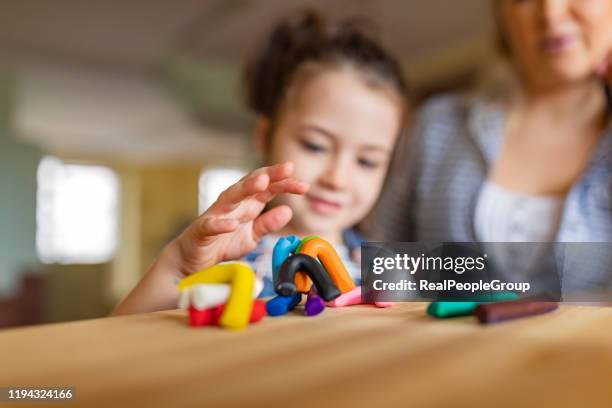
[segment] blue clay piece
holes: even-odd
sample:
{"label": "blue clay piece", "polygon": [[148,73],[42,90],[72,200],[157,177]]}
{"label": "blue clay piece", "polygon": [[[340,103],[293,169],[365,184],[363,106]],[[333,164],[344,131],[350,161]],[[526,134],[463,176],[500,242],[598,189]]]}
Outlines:
{"label": "blue clay piece", "polygon": [[294,308],[300,303],[301,299],[301,294],[298,293],[294,295],[288,296],[277,296],[270,300],[266,304],[266,310],[269,316],[280,316],[284,315]]}
{"label": "blue clay piece", "polygon": [[275,245],[273,249],[272,262],[273,282],[276,282],[279,270],[282,265],[289,256],[295,252],[301,241],[298,236],[293,235],[288,236],[280,238]]}

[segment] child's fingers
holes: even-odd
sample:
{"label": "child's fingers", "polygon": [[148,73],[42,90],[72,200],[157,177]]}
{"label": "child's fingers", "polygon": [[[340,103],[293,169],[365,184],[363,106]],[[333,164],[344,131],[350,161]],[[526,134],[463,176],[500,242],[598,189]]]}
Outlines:
{"label": "child's fingers", "polygon": [[200,243],[208,238],[221,234],[235,231],[239,224],[239,221],[234,219],[225,219],[209,217],[203,217],[196,222],[194,230],[194,235],[197,242]]}
{"label": "child's fingers", "polygon": [[309,187],[308,184],[292,178],[291,178],[278,181],[270,184],[267,190],[256,195],[256,199],[264,203],[268,202],[278,194],[284,193],[295,194],[301,195],[308,191]]}
{"label": "child's fingers", "polygon": [[253,221],[253,237],[255,241],[259,241],[264,235],[274,232],[284,227],[290,220],[292,216],[292,211],[287,205],[282,205],[265,212]]}
{"label": "child's fingers", "polygon": [[284,193],[299,194],[303,194],[308,191],[309,187],[307,183],[292,178],[288,178],[283,180],[272,183],[268,186],[268,191],[274,194]]}
{"label": "child's fingers", "polygon": [[293,174],[294,166],[292,162],[285,162],[279,164],[273,165],[266,168],[265,169],[270,178],[271,183],[285,179],[289,177]]}
{"label": "child's fingers", "polygon": [[[212,207],[213,211],[218,214],[231,212],[243,201],[252,196],[265,192],[271,182],[279,182],[287,179],[293,172],[293,164],[290,162],[260,168],[252,172],[224,191]],[[274,196],[269,194],[265,194],[268,200],[260,199],[260,201],[267,202]],[[289,182],[288,187],[295,189],[296,185]],[[281,193],[283,188],[278,188]]]}
{"label": "child's fingers", "polygon": [[268,175],[264,173],[254,173],[241,181],[231,186],[220,195],[214,207],[224,212],[228,212],[236,208],[238,204],[244,200],[267,189],[270,179]]}

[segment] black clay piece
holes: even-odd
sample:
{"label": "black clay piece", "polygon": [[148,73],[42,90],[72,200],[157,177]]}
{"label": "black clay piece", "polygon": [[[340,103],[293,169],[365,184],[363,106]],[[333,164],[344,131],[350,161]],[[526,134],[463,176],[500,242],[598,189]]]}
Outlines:
{"label": "black clay piece", "polygon": [[334,283],[323,266],[314,258],[306,254],[298,253],[289,256],[284,262],[280,268],[276,284],[276,293],[282,296],[291,296],[297,294],[297,289],[294,282],[296,273],[301,272],[306,273],[312,280],[320,296],[326,301],[330,301],[341,295],[340,291]]}

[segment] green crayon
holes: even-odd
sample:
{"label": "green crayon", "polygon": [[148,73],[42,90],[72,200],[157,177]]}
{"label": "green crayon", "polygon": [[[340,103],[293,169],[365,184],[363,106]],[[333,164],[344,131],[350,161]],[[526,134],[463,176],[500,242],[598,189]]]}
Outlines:
{"label": "green crayon", "polygon": [[439,301],[433,302],[428,306],[427,311],[428,314],[434,317],[441,318],[446,318],[471,315],[476,307],[482,303],[516,300],[518,297],[514,292],[500,292],[476,296],[473,301]]}

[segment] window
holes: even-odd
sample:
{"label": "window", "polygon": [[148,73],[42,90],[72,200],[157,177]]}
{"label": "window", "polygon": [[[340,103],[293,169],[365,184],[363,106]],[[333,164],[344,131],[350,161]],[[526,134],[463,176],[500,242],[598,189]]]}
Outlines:
{"label": "window", "polygon": [[204,170],[201,175],[199,182],[199,213],[202,213],[212,205],[223,191],[233,184],[240,180],[246,173],[245,171],[233,168],[216,168]]}
{"label": "window", "polygon": [[38,255],[42,262],[67,264],[84,263],[100,263],[108,261],[114,256],[117,244],[119,209],[119,179],[115,172],[108,167],[93,165],[67,164],[54,157],[47,156],[42,159],[38,167],[37,220],[36,242]]}

